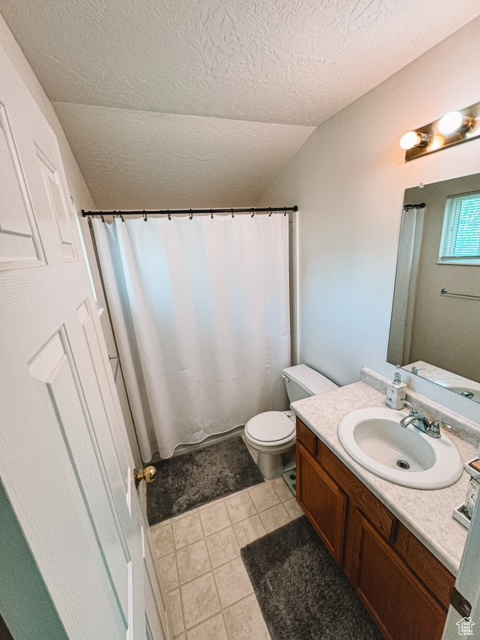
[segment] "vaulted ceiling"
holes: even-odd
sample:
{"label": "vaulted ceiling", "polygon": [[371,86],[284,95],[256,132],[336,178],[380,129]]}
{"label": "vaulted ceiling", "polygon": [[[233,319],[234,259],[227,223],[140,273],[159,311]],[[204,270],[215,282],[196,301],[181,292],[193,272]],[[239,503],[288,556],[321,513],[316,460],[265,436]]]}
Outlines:
{"label": "vaulted ceiling", "polygon": [[478,0],[313,0],[38,0],[0,0],[0,10],[53,104],[98,208],[126,208],[253,206],[284,165],[290,160],[317,126],[479,14]]}

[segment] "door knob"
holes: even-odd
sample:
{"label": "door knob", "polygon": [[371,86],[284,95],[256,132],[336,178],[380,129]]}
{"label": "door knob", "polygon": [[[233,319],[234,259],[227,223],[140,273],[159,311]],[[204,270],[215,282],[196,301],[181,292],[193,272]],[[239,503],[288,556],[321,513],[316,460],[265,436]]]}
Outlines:
{"label": "door knob", "polygon": [[148,484],[152,482],[156,479],[157,475],[157,470],[155,466],[151,465],[144,468],[142,473],[134,469],[134,478],[136,487],[137,489],[139,484],[143,479]]}

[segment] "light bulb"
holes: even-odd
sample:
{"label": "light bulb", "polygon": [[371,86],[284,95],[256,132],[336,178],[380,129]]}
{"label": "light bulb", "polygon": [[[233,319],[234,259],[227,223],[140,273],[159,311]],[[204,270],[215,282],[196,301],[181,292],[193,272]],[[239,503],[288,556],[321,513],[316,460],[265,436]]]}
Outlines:
{"label": "light bulb", "polygon": [[443,116],[439,122],[438,126],[440,133],[446,135],[451,134],[461,129],[464,123],[463,121],[464,119],[461,113],[457,111],[452,111]]}
{"label": "light bulb", "polygon": [[429,135],[415,131],[408,131],[401,137],[400,142],[400,147],[405,150],[408,150],[417,147],[426,146],[429,140]]}
{"label": "light bulb", "polygon": [[467,131],[472,128],[476,123],[476,119],[471,117],[465,116],[456,110],[448,113],[441,118],[438,125],[439,132],[445,135],[449,135],[454,133]]}

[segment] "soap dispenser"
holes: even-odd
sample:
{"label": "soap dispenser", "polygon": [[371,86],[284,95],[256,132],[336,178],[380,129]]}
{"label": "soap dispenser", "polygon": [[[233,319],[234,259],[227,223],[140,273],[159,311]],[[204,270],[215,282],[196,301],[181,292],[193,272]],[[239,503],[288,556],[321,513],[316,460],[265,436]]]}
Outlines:
{"label": "soap dispenser", "polygon": [[399,410],[404,408],[404,401],[406,397],[406,384],[402,382],[400,373],[396,371],[393,382],[387,383],[386,400],[387,406],[393,409]]}

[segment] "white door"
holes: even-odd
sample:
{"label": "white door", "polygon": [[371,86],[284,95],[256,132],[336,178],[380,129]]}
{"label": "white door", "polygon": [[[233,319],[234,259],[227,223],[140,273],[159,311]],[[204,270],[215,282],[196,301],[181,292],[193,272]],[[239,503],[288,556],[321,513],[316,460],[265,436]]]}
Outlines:
{"label": "white door", "polygon": [[143,525],[133,478],[133,465],[94,302],[78,238],[56,138],[4,51],[0,51],[0,480],[69,640],[102,640],[164,638],[157,619],[146,620],[145,600],[150,598],[151,585],[145,585]]}

